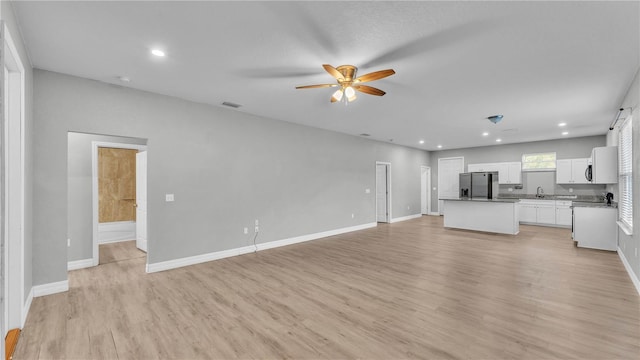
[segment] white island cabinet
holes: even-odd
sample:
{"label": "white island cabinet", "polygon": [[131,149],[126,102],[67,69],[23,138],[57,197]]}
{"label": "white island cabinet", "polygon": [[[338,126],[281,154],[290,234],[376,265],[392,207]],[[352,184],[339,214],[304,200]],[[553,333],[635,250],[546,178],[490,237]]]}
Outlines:
{"label": "white island cabinet", "polygon": [[445,199],[444,216],[444,227],[496,233],[510,234],[515,235],[519,233],[518,199]]}

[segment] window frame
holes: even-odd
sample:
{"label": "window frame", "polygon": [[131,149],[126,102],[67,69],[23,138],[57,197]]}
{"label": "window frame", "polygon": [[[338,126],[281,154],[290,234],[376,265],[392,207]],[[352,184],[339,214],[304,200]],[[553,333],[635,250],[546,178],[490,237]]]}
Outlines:
{"label": "window frame", "polygon": [[618,133],[618,190],[619,194],[618,209],[618,224],[623,231],[628,235],[633,235],[633,133],[632,118],[630,115],[620,127]]}
{"label": "window frame", "polygon": [[[543,152],[541,153],[523,153],[521,158],[522,164],[522,171],[525,172],[538,171],[542,172],[543,171],[556,171],[556,167],[557,153],[555,152]],[[550,155],[548,154],[553,154],[553,156],[552,167],[536,168],[529,168],[528,169],[527,164],[533,163],[531,162],[527,162],[526,163],[525,158],[529,156],[542,155]],[[550,159],[549,162],[551,162]],[[540,162],[535,162],[538,163]]]}

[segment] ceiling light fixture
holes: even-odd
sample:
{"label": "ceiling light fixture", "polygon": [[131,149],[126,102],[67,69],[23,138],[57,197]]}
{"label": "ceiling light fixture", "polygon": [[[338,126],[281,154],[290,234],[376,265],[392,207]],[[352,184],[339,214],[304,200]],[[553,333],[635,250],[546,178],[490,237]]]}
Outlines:
{"label": "ceiling light fixture", "polygon": [[356,90],[368,94],[378,96],[382,96],[386,93],[379,89],[366,85],[362,85],[362,83],[378,80],[395,74],[394,69],[381,70],[356,77],[357,67],[350,65],[343,65],[336,67],[324,63],[323,67],[327,72],[337,80],[337,84],[320,84],[314,85],[296,86],[296,89],[323,88],[332,87],[340,87],[333,94],[330,100],[332,103],[340,101],[344,99],[345,104],[356,100]]}
{"label": "ceiling light fixture", "polygon": [[488,120],[495,124],[496,124],[502,120],[503,116],[504,115],[495,115],[487,117]]}
{"label": "ceiling light fixture", "polygon": [[444,146],[441,145],[437,145],[437,148],[440,149]]}
{"label": "ceiling light fixture", "polygon": [[420,144],[424,144],[425,141],[424,140],[420,140],[419,142]]}
{"label": "ceiling light fixture", "polygon": [[563,127],[567,125],[567,123],[563,122],[562,122],[558,124],[559,127]]}
{"label": "ceiling light fixture", "polygon": [[570,133],[567,131],[563,131],[565,132],[562,132],[563,137],[564,135],[568,135]]}
{"label": "ceiling light fixture", "polygon": [[119,76],[118,79],[123,82],[129,82],[132,80],[128,77],[124,76]]}
{"label": "ceiling light fixture", "polygon": [[489,134],[489,132],[484,132],[483,131],[482,136],[488,136]]}
{"label": "ceiling light fixture", "polygon": [[154,56],[160,57],[164,57],[166,55],[164,51],[157,49],[152,49],[151,52]]}
{"label": "ceiling light fixture", "polygon": [[495,142],[499,142],[503,141],[499,138],[495,140],[497,141]]}

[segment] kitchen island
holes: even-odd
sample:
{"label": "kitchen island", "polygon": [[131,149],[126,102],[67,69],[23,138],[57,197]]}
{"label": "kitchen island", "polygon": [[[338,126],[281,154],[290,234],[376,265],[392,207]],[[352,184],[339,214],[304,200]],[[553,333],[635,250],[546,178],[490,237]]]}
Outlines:
{"label": "kitchen island", "polygon": [[445,201],[444,208],[444,227],[514,235],[519,234],[519,222],[518,205],[519,199],[440,199]]}

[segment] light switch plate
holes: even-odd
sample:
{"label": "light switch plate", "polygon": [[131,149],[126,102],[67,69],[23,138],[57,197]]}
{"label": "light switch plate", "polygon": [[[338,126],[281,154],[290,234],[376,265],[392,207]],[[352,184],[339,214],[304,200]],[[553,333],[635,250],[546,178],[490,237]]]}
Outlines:
{"label": "light switch plate", "polygon": [[165,201],[168,202],[173,202],[174,200],[174,194],[165,194]]}

